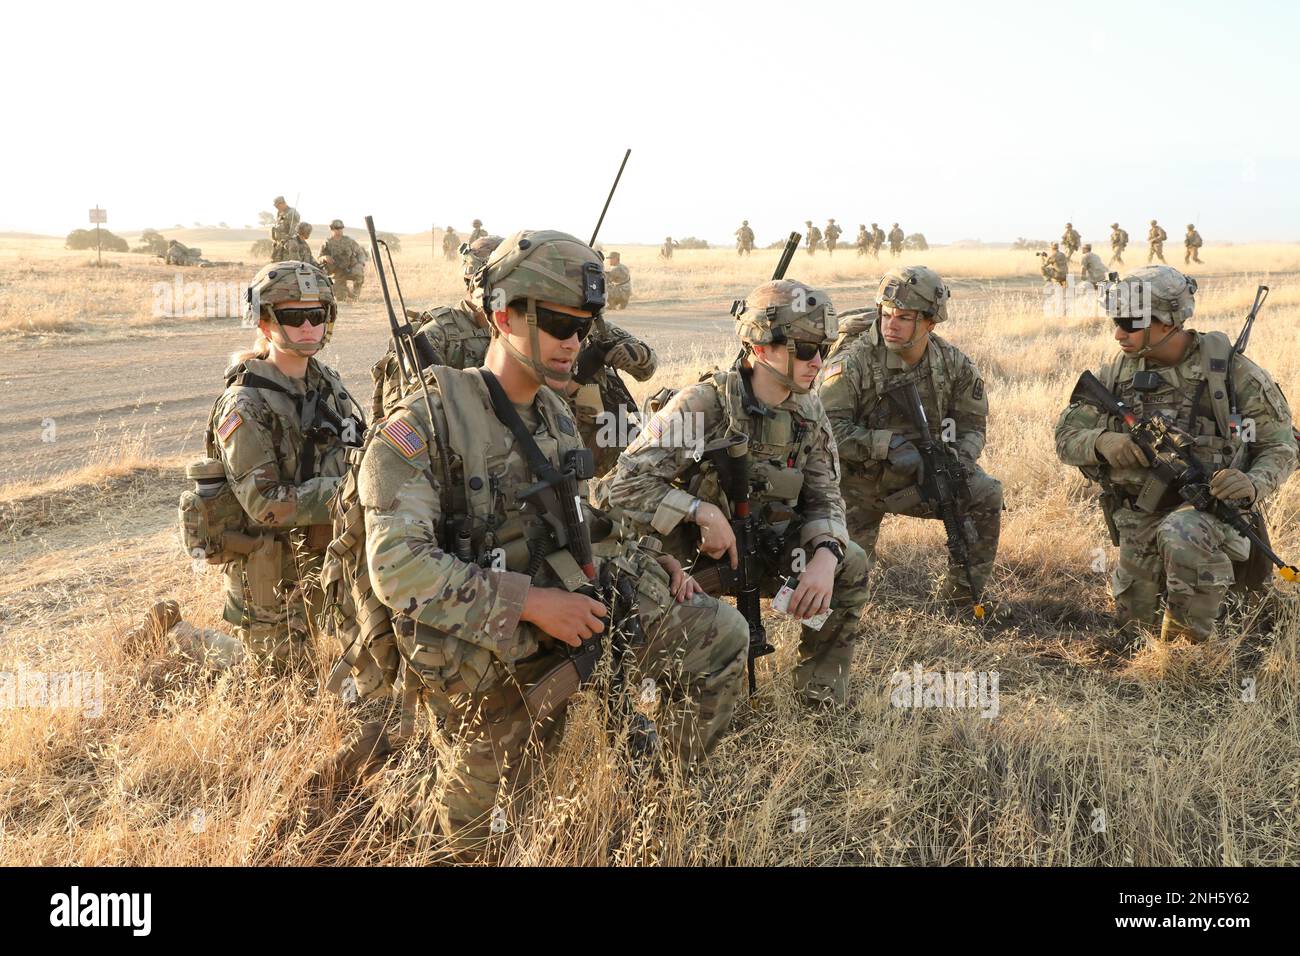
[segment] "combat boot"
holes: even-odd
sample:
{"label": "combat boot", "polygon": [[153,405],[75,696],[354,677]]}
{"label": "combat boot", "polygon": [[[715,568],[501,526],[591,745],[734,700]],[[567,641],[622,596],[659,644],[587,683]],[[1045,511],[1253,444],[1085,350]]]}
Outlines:
{"label": "combat boot", "polygon": [[1189,643],[1196,644],[1204,642],[1207,638],[1198,634],[1193,630],[1181,623],[1166,609],[1162,622],[1160,635],[1162,642],[1169,644],[1181,639],[1186,639]]}
{"label": "combat boot", "polygon": [[149,642],[158,641],[171,630],[180,619],[179,603],[171,599],[155,603],[145,614],[141,622],[130,629],[122,636],[122,647],[128,654],[140,653]]}

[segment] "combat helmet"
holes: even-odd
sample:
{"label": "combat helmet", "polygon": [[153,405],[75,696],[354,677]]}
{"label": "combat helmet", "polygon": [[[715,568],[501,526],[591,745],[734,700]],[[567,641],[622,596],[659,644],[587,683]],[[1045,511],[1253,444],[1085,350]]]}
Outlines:
{"label": "combat helmet", "polygon": [[297,230],[298,234],[304,237],[310,236],[313,228],[311,224],[307,222],[301,222],[298,226]]}
{"label": "combat helmet", "polygon": [[[510,303],[524,301],[532,356],[518,351],[504,336],[500,340],[510,354],[533,373],[539,382],[563,382],[571,379],[571,372],[559,373],[542,365],[535,357],[540,350],[536,306],[540,300],[589,311],[598,318],[605,305],[605,281],[602,259],[592,248],[570,234],[552,230],[523,230],[500,242],[477,275],[474,294],[475,303],[487,314],[505,310]],[[495,322],[488,323],[495,336],[500,334]]]}
{"label": "combat helmet", "polygon": [[331,229],[343,229],[344,227],[343,221],[340,219],[335,219],[331,221],[330,226]]}
{"label": "combat helmet", "polygon": [[916,310],[937,323],[945,321],[948,317],[946,304],[952,293],[938,274],[926,266],[894,267],[882,276],[875,299],[882,315],[895,310]]}
{"label": "combat helmet", "polygon": [[[838,322],[836,312],[828,294],[797,281],[783,279],[765,282],[756,288],[745,298],[734,301],[731,312],[736,322],[736,333],[748,350],[752,345],[783,344],[794,341],[809,342],[820,345],[834,340],[838,334]],[[789,349],[787,370],[784,375],[771,368],[776,379],[796,393],[807,393],[809,389],[798,384],[793,377],[795,350]]]}
{"label": "combat helmet", "polygon": [[471,243],[462,243],[458,249],[461,259],[464,279],[467,287],[472,287],[474,283],[474,278],[487,262],[498,246],[504,241],[502,236],[483,236]]}
{"label": "combat helmet", "polygon": [[[1099,298],[1111,319],[1148,318],[1180,328],[1194,314],[1194,296],[1197,289],[1196,280],[1167,265],[1150,265],[1135,270],[1117,281],[1111,281],[1101,284]],[[1137,354],[1145,354],[1145,348]]]}
{"label": "combat helmet", "polygon": [[482,226],[482,222],[478,219],[474,219],[472,222],[473,227],[477,228]]}
{"label": "combat helmet", "polygon": [[296,346],[284,335],[284,348],[289,351],[310,355],[322,350],[329,342],[337,317],[337,306],[330,281],[323,270],[313,264],[292,260],[267,264],[257,272],[246,291],[246,320],[253,325],[257,324],[263,310],[268,311],[278,327],[281,323],[275,309],[278,304],[291,301],[318,302],[326,311],[325,331],[320,342]]}

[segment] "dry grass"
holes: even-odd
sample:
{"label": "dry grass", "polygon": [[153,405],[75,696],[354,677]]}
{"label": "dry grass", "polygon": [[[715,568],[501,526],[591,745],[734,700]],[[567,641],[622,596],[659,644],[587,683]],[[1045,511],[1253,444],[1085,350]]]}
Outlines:
{"label": "dry grass", "polygon": [[[880,564],[853,671],[853,707],[834,716],[806,714],[787,695],[795,635],[789,624],[771,619],[780,651],[760,665],[760,696],[745,707],[703,775],[647,783],[626,775],[605,742],[598,699],[584,694],[540,795],[514,815],[497,859],[518,864],[714,864],[1235,865],[1300,863],[1300,603],[1292,591],[1275,591],[1262,603],[1234,609],[1220,641],[1206,647],[1151,647],[1121,654],[1108,639],[1106,569],[1115,559],[1085,482],[1053,458],[1051,427],[1077,372],[1111,350],[1107,326],[1097,320],[1044,321],[1036,284],[1021,280],[961,305],[944,334],[969,352],[985,373],[993,407],[985,466],[1008,492],[1001,551],[989,598],[1000,614],[984,629],[945,619],[927,601],[944,560],[941,531],[931,522],[890,519],[881,537]],[[54,483],[0,491],[0,671],[99,672],[103,680],[102,714],[40,706],[6,710],[0,726],[0,862],[7,864],[419,864],[443,859],[412,798],[431,783],[427,730],[382,772],[356,788],[334,778],[328,761],[362,716],[315,692],[315,674],[278,681],[242,672],[215,678],[185,668],[167,646],[124,649],[120,637],[152,601],[175,596],[198,626],[220,626],[219,579],[191,568],[175,543],[175,498],[182,486],[178,462],[155,462],[147,446],[107,441],[105,457]],[[891,707],[891,677],[917,663],[928,671],[997,672],[998,715],[984,718],[974,709]],[[1294,398],[1300,394],[1300,295],[1279,286],[1250,346]],[[727,273],[724,254],[702,254],[700,271],[684,252],[668,271],[642,266],[647,287],[691,296],[689,276],[711,295],[744,289],[750,279]],[[1261,269],[1252,261],[1237,277],[1206,277],[1196,326],[1235,331]],[[634,389],[638,397],[731,358],[731,343],[713,340],[666,352],[660,376]],[[1285,555],[1300,556],[1300,482],[1291,481],[1271,506],[1275,546]],[[455,291],[455,271],[428,263],[403,270],[408,300]],[[1265,263],[1271,272],[1297,268],[1293,249]],[[997,276],[998,256],[971,266]]]}

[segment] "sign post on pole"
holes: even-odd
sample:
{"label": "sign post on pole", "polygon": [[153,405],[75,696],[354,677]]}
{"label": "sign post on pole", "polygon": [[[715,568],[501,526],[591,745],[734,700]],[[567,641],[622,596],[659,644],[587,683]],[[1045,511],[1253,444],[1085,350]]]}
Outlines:
{"label": "sign post on pole", "polygon": [[102,267],[102,252],[100,224],[107,222],[107,211],[96,207],[89,211],[89,221],[96,225],[97,259],[97,267]]}

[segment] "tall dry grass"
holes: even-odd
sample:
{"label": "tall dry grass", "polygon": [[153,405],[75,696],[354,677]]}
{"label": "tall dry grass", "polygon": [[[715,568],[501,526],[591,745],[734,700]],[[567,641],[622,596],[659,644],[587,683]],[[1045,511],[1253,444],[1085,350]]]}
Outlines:
{"label": "tall dry grass", "polygon": [[[954,319],[940,331],[970,354],[986,375],[992,410],[984,467],[1004,482],[1008,506],[989,602],[998,612],[987,628],[948,618],[929,603],[944,562],[942,531],[933,522],[887,519],[852,675],[851,707],[835,714],[809,714],[788,693],[796,633],[779,615],[768,618],[780,650],[760,664],[760,695],[745,705],[706,769],[690,779],[644,780],[625,772],[606,739],[598,696],[582,694],[559,752],[532,800],[514,806],[493,860],[515,864],[649,864],[1294,865],[1300,858],[1300,603],[1287,588],[1234,610],[1211,646],[1122,650],[1110,639],[1106,574],[1115,559],[1085,481],[1054,459],[1051,428],[1078,372],[1113,351],[1106,323],[1087,319],[1046,320],[1035,282],[1020,282],[954,302]],[[152,463],[141,448],[128,461],[105,461],[56,485],[11,487],[1,492],[0,671],[85,672],[103,675],[102,712],[37,706],[7,707],[0,722],[0,861],[6,863],[275,864],[421,864],[445,859],[421,812],[421,795],[437,788],[429,754],[444,743],[426,727],[387,767],[358,785],[336,778],[330,759],[363,718],[385,713],[374,704],[360,713],[315,690],[331,654],[322,644],[317,673],[277,679],[246,672],[212,676],[185,666],[166,643],[127,648],[121,638],[152,600],[175,596],[197,626],[221,626],[218,577],[192,568],[175,543],[175,496],[182,489],[178,462]],[[927,671],[996,672],[1000,684],[996,717],[972,709],[894,707],[890,680],[916,663]],[[1300,299],[1279,286],[1250,346],[1293,398],[1300,393]],[[683,384],[735,354],[730,341],[702,341],[664,350],[661,373],[633,389],[639,398],[663,384]],[[1205,282],[1195,326],[1235,332],[1259,271]],[[1293,479],[1271,504],[1275,546],[1294,560],[1300,553],[1298,483]],[[402,272],[409,289],[457,277],[433,263]],[[675,262],[662,287],[680,281]],[[722,285],[717,272],[697,280]]]}

